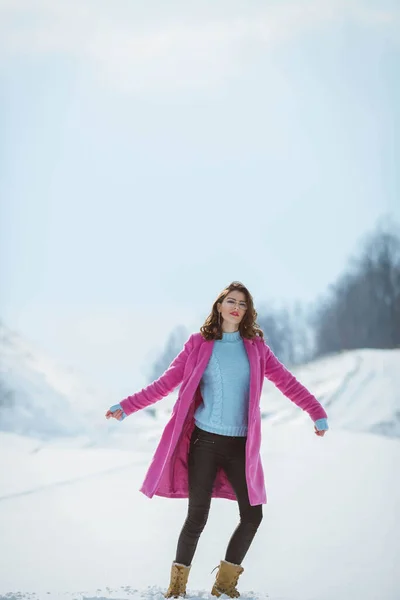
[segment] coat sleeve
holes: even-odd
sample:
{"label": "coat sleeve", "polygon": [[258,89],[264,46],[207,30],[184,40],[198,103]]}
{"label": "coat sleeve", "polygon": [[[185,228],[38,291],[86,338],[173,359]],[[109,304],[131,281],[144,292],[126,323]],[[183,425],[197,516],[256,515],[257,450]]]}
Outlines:
{"label": "coat sleeve", "polygon": [[192,334],[185,343],[183,349],[175,358],[164,373],[156,380],[140,391],[122,400],[120,404],[124,412],[127,416],[156,402],[169,394],[182,382],[187,358],[192,348],[193,336]]}
{"label": "coat sleeve", "polygon": [[295,377],[278,359],[264,341],[262,341],[265,355],[265,377],[271,381],[280,391],[294,403],[309,414],[314,423],[318,420],[323,419],[327,419],[327,414],[322,406],[318,401]]}

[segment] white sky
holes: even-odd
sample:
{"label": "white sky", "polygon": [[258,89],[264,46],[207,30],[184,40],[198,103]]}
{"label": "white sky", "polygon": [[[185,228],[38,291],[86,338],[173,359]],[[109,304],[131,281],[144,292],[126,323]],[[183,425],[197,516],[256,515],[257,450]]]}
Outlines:
{"label": "white sky", "polygon": [[399,125],[400,87],[398,78],[400,23],[398,2],[371,1],[221,2],[72,2],[0,0],[0,80],[1,316],[5,323],[57,358],[72,365],[116,395],[143,384],[148,362],[177,323],[197,331],[218,292],[233,279],[242,280],[253,294],[258,309],[267,301],[315,300],[340,273],[361,237],[385,214],[399,219]]}

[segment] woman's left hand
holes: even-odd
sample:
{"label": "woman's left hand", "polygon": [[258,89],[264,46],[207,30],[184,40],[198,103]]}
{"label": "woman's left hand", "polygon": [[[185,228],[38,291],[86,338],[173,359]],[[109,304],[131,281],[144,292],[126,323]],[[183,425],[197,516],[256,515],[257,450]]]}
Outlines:
{"label": "woman's left hand", "polygon": [[323,437],[326,432],[326,430],[318,430],[314,424],[315,434],[321,437]]}

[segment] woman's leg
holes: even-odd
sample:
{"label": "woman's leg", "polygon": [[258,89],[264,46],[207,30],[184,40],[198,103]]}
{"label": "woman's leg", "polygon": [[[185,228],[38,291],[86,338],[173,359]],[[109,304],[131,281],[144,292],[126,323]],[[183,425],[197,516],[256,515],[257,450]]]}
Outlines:
{"label": "woman's leg", "polygon": [[198,541],[207,521],[211,502],[212,491],[218,467],[216,449],[216,445],[211,435],[196,428],[193,433],[191,440],[188,461],[189,492],[188,511],[187,516],[178,540],[176,557],[175,562],[185,565],[190,566],[197,547]]}
{"label": "woman's leg", "polygon": [[225,560],[240,566],[251,544],[263,517],[262,509],[262,505],[251,506],[249,501],[245,470],[245,438],[239,438],[234,442],[230,455],[226,457],[223,467],[228,479],[234,490],[238,501],[240,517],[240,521],[229,542],[226,552]]}

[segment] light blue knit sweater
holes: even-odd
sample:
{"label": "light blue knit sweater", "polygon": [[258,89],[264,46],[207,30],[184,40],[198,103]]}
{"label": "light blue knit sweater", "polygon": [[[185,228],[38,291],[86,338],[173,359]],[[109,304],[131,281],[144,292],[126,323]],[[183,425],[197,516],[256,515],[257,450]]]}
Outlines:
{"label": "light blue knit sweater", "polygon": [[203,402],[197,409],[194,416],[196,425],[203,430],[221,435],[236,436],[247,436],[250,369],[247,353],[239,331],[230,333],[223,333],[222,340],[215,340],[211,356],[200,383]]}

